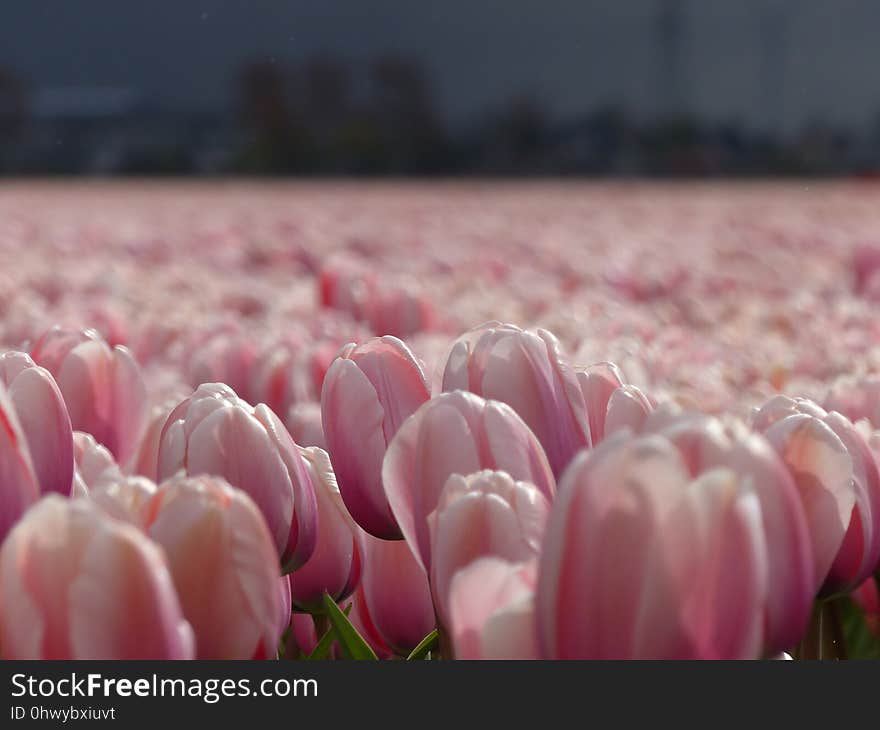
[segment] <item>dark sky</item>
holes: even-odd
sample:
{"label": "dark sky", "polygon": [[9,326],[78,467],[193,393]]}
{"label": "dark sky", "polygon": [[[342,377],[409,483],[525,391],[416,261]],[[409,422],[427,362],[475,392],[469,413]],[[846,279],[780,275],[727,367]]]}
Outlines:
{"label": "dark sky", "polygon": [[[555,114],[563,117],[614,99],[648,117],[658,109],[659,56],[656,28],[657,0],[241,0],[0,0],[0,63],[26,76],[34,86],[115,85],[134,87],[152,99],[177,105],[215,107],[228,103],[240,64],[257,56],[288,63],[317,52],[334,53],[355,62],[389,51],[418,55],[432,76],[442,106],[452,120],[459,120],[522,91],[534,94]],[[880,84],[874,83],[880,64],[880,1],[861,0],[684,0],[686,19],[681,77],[690,109],[712,119],[735,119],[759,126],[775,115],[788,132],[817,117],[861,130],[874,121],[880,108]],[[776,43],[777,81],[770,85],[761,83],[763,62],[762,24],[773,4],[784,9],[787,44]]]}

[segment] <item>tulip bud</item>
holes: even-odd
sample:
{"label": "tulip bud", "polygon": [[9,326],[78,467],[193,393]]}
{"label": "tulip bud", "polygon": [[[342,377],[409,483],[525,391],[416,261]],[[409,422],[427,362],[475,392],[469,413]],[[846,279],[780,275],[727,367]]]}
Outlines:
{"label": "tulip bud", "polygon": [[880,476],[875,458],[863,438],[848,420],[839,414],[827,412],[812,401],[776,396],[754,412],[752,419],[753,426],[764,434],[781,456],[796,483],[807,517],[813,550],[815,584],[827,593],[852,588],[872,573],[880,556]]}
{"label": "tulip bud", "polygon": [[8,395],[14,407],[29,450],[41,493],[56,492],[64,496],[70,496],[73,488],[74,461],[72,428],[65,403],[54,379],[48,371],[35,365],[29,356],[22,352],[9,351],[0,355],[0,380],[6,385]]}
{"label": "tulip bud", "polygon": [[760,499],[749,479],[740,478],[731,468],[715,467],[693,479],[675,445],[661,434],[632,438],[622,431],[576,459],[564,476],[548,522],[540,563],[536,610],[542,656],[549,658],[748,658],[762,655],[768,586],[767,546]]}
{"label": "tulip bud", "polygon": [[309,402],[297,404],[290,407],[285,423],[288,430],[295,442],[304,447],[315,446],[327,451],[327,447],[322,424],[321,404]]}
{"label": "tulip bud", "polygon": [[314,489],[306,464],[296,445],[276,416],[263,404],[253,407],[241,399],[227,385],[202,384],[190,397],[179,404],[168,417],[160,437],[157,474],[160,480],[168,479],[182,469],[188,476],[205,475],[220,476],[249,494],[262,512],[274,541],[285,572],[298,568],[306,562],[314,550],[317,531],[317,511]]}
{"label": "tulip bud", "polygon": [[106,475],[99,479],[96,485],[88,491],[88,498],[103,508],[110,516],[130,523],[139,528],[143,529],[145,524],[150,503],[157,490],[155,483],[145,477],[135,476],[112,476]]}
{"label": "tulip bud", "polygon": [[122,480],[123,476],[111,453],[103,446],[97,443],[93,436],[87,433],[79,432],[74,432],[73,439],[75,468],[74,481],[74,489],[78,496],[84,496],[93,488],[101,482]]}
{"label": "tulip bud", "polygon": [[485,469],[506,471],[513,479],[531,483],[550,501],[554,496],[555,484],[552,472],[539,442],[520,417],[507,404],[486,400],[465,391],[453,391],[439,396],[427,402],[406,421],[390,444],[383,466],[383,479],[386,496],[403,535],[426,570],[430,570],[431,550],[428,517],[437,508],[441,491],[452,474],[469,474]]}
{"label": "tulip bud", "polygon": [[187,382],[194,387],[207,382],[222,382],[237,392],[246,394],[251,372],[256,356],[254,345],[247,337],[235,333],[218,332],[205,341],[194,343],[185,364],[185,373]]}
{"label": "tulip bud", "polygon": [[178,478],[162,483],[147,507],[145,526],[148,535],[164,549],[184,614],[195,632],[197,659],[266,659],[275,657],[284,621],[284,605],[275,547],[259,509],[243,491],[234,488],[221,479],[204,476],[196,478]]}
{"label": "tulip bud", "polygon": [[558,477],[577,451],[591,445],[590,427],[583,396],[573,370],[561,356],[559,341],[547,330],[524,331],[516,326],[490,322],[467,332],[453,346],[443,375],[443,391],[466,390],[486,398],[506,403],[514,409],[537,437],[543,447],[554,474]]}
{"label": "tulip bud", "polygon": [[34,361],[52,373],[64,398],[73,429],[90,433],[113,454],[119,462],[126,463],[136,448],[146,416],[147,405],[146,388],[140,369],[127,348],[121,346],[111,347],[92,330],[74,331],[52,328],[37,340],[31,352]]}
{"label": "tulip bud", "polygon": [[797,488],[785,465],[764,437],[749,431],[743,423],[731,419],[726,425],[717,419],[664,406],[652,412],[644,425],[644,432],[660,434],[675,446],[692,479],[715,469],[730,470],[752,485],[760,501],[764,535],[767,542],[768,580],[771,588],[765,603],[764,639],[766,654],[774,654],[797,643],[802,637],[817,589],[813,573],[813,557],[806,516]]}
{"label": "tulip bud", "polygon": [[482,471],[465,477],[455,473],[448,479],[439,499],[437,510],[429,518],[432,530],[432,552],[431,585],[440,620],[446,625],[449,619],[449,589],[454,574],[480,557],[496,557],[516,564],[537,558],[549,509],[547,498],[532,485],[524,482],[516,482],[505,472]]}
{"label": "tulip bud", "polygon": [[107,516],[102,509],[85,499],[66,500],[53,494],[34,506],[12,531],[0,550],[0,639],[5,659],[85,659],[94,660],[191,659],[194,653],[192,630],[184,618],[162,551],[134,527]]}
{"label": "tulip bud", "polygon": [[600,362],[586,368],[576,368],[575,373],[585,401],[593,445],[597,444],[610,434],[622,428],[627,427],[636,432],[640,430],[653,406],[643,393],[635,386],[626,384],[622,371],[612,362]]}
{"label": "tulip bud", "polygon": [[364,561],[361,585],[356,593],[358,606],[362,606],[367,620],[383,643],[390,647],[399,655],[406,656],[436,625],[434,609],[427,575],[406,542],[383,540],[364,534],[363,539]]}
{"label": "tulip bud", "polygon": [[136,450],[128,466],[128,470],[132,473],[143,476],[153,481],[157,480],[158,454],[162,431],[170,413],[179,401],[165,403],[152,409],[147,425],[143,431]]}
{"label": "tulip bud", "polygon": [[322,394],[322,422],[325,438],[344,502],[352,516],[364,530],[378,537],[392,539],[400,537],[400,531],[385,494],[382,483],[382,465],[387,447],[402,424],[430,395],[420,364],[406,345],[394,337],[388,336],[369,340],[359,345],[347,344],[330,367],[324,382]]}
{"label": "tulip bud", "polygon": [[342,501],[327,454],[323,450],[314,447],[300,450],[309,470],[316,495],[318,527],[315,549],[308,561],[298,569],[291,583],[292,603],[300,609],[315,611],[321,610],[324,592],[328,593],[334,601],[342,601],[350,595],[359,581],[361,572],[361,556],[360,529],[348,513]]}
{"label": "tulip bud", "polygon": [[4,387],[0,384],[0,542],[30,506],[40,498],[40,485],[33,465],[25,436],[12,403]]}

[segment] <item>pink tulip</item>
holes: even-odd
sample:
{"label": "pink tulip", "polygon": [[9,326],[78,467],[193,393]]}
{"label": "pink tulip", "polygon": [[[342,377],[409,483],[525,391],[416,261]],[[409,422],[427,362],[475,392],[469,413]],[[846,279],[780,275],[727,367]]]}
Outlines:
{"label": "pink tulip", "polygon": [[191,623],[196,639],[196,658],[201,659],[266,659],[275,657],[284,619],[284,604],[275,547],[260,511],[248,495],[218,478],[204,476],[193,478],[176,478],[161,484],[147,508],[146,533],[164,549],[185,617]]}
{"label": "pink tulip", "polygon": [[140,437],[138,446],[129,463],[127,470],[134,474],[140,475],[154,481],[157,479],[158,459],[159,446],[163,429],[168,417],[178,401],[154,407],[151,412],[147,424]]}
{"label": "pink tulip", "polygon": [[29,356],[22,352],[9,351],[0,355],[0,380],[6,385],[8,395],[14,407],[29,450],[41,493],[57,492],[63,496],[70,496],[73,488],[74,459],[72,430],[69,416],[61,393],[51,374],[43,368],[36,366]]}
{"label": "pink tulip", "polygon": [[370,273],[362,274],[359,269],[359,264],[353,261],[342,260],[331,263],[324,267],[319,276],[319,298],[321,306],[346,312],[356,321],[367,320],[370,305],[376,286],[375,277]]}
{"label": "pink tulip", "polygon": [[387,447],[405,420],[431,396],[419,362],[403,341],[388,336],[368,340],[360,345],[346,344],[328,371],[322,390],[322,421],[325,438],[344,502],[352,516],[364,530],[378,537],[390,539],[399,538],[401,534],[382,485],[382,466]]}
{"label": "pink tulip", "polygon": [[813,598],[818,588],[813,574],[813,555],[805,510],[796,486],[785,465],[769,443],[760,434],[752,433],[741,422],[731,421],[726,425],[717,419],[699,414],[689,413],[664,405],[651,413],[644,426],[644,432],[659,434],[673,442],[692,479],[716,468],[730,469],[742,479],[750,480],[760,501],[765,538],[769,547],[767,553],[770,591],[765,606],[764,638],[768,653],[775,653],[798,642],[807,622]]}
{"label": "pink tulip", "polygon": [[534,433],[542,445],[555,476],[559,476],[577,451],[591,445],[590,426],[583,396],[573,370],[561,356],[559,341],[547,330],[524,331],[516,326],[490,322],[467,332],[456,341],[448,358],[443,377],[443,391],[466,390],[486,398],[504,402],[514,409]]}
{"label": "pink tulip", "polygon": [[274,540],[285,573],[304,565],[314,550],[317,534],[317,510],[314,489],[306,463],[289,434],[272,411],[262,404],[252,407],[223,384],[203,384],[190,397],[179,404],[168,417],[160,438],[157,475],[162,481],[181,471],[190,476],[205,474],[220,476],[249,494],[261,510]]}
{"label": "pink tulip", "polygon": [[405,288],[389,288],[383,287],[375,293],[368,306],[368,323],[375,334],[402,337],[409,337],[417,333],[434,329],[438,324],[438,317],[433,304],[427,297],[417,291]]}
{"label": "pink tulip", "polygon": [[312,614],[293,612],[290,617],[287,636],[285,644],[285,659],[296,659],[309,656],[317,646],[319,639]]}
{"label": "pink tulip", "polygon": [[0,550],[0,641],[5,659],[193,659],[193,631],[184,619],[163,552],[134,527],[107,516],[100,508],[84,499],[67,500],[52,494],[33,507],[12,531]]}
{"label": "pink tulip", "polygon": [[299,404],[309,404],[319,398],[325,374],[340,347],[337,341],[299,341],[290,339],[276,344],[259,354],[253,366],[249,382],[249,392],[253,400],[266,403],[276,414],[286,414],[293,407]]}
{"label": "pink tulip", "polygon": [[300,450],[309,470],[317,501],[318,532],[314,551],[308,561],[297,570],[291,582],[293,604],[299,609],[316,611],[321,609],[324,592],[328,593],[334,601],[340,602],[350,595],[359,581],[361,572],[361,549],[360,529],[348,513],[342,501],[327,454],[323,450],[313,447]]}
{"label": "pink tulip", "polygon": [[505,472],[482,471],[465,477],[455,473],[449,478],[440,496],[437,509],[429,519],[432,535],[431,585],[439,617],[445,626],[449,620],[450,586],[455,573],[480,557],[495,557],[514,563],[525,562],[537,557],[550,507],[546,497],[531,484],[515,481]]}
{"label": "pink tulip", "polygon": [[798,487],[807,517],[813,544],[815,581],[827,592],[851,589],[872,573],[880,557],[880,476],[875,458],[863,438],[846,418],[836,413],[829,413],[811,401],[778,396],[771,399],[753,414],[753,426],[764,433],[783,458]]}
{"label": "pink tulip", "polygon": [[435,615],[428,578],[406,541],[392,541],[379,539],[366,534],[363,538],[364,561],[361,585],[356,593],[378,637],[398,654],[405,656],[436,626]]}
{"label": "pink tulip", "polygon": [[278,628],[278,635],[282,636],[289,626],[290,620],[293,612],[290,579],[290,574],[283,574],[278,580],[279,589],[281,596],[281,603],[282,609],[280,613],[280,620]]}
{"label": "pink tulip", "polygon": [[30,506],[40,498],[40,485],[36,471],[33,465],[24,432],[20,424],[11,400],[4,387],[0,384],[0,542]]}
{"label": "pink tulip", "polygon": [[878,455],[850,421],[838,413],[830,413],[825,420],[843,442],[853,462],[853,483],[856,501],[845,536],[825,583],[824,591],[830,593],[852,589],[873,575],[880,564],[880,471],[877,460]]}
{"label": "pink tulip", "polygon": [[135,450],[145,421],[147,405],[146,388],[140,369],[127,348],[120,346],[111,347],[92,330],[74,331],[52,328],[37,341],[30,352],[34,361],[52,373],[64,398],[73,428],[93,435],[97,441],[107,447],[119,462],[125,463]]}
{"label": "pink tulip", "polygon": [[653,407],[647,397],[635,386],[626,383],[622,372],[614,363],[601,362],[586,368],[576,368],[575,373],[585,401],[593,444],[597,444],[610,434],[623,428],[628,428],[637,432],[641,429]]}
{"label": "pink tulip", "polygon": [[[344,609],[349,608],[348,619],[381,661],[393,658],[397,655],[386,643],[379,633],[368,610],[362,584],[361,582],[348,600],[339,606]],[[404,544],[399,541],[393,541],[397,544]],[[337,646],[337,655],[341,654]],[[374,539],[367,535],[366,539]],[[428,633],[433,629],[429,629],[424,635]],[[411,648],[415,648],[416,644]]]}
{"label": "pink tulip", "polygon": [[123,476],[111,453],[94,439],[90,434],[76,431],[73,435],[75,469],[74,480],[74,491],[77,496],[84,496],[93,488],[104,482],[111,482],[121,480]]}
{"label": "pink tulip", "polygon": [[236,333],[218,332],[204,341],[194,343],[185,365],[185,379],[193,387],[210,382],[223,382],[237,392],[246,393],[251,371],[256,355],[253,343],[245,336]]}
{"label": "pink tulip", "polygon": [[135,476],[122,476],[112,477],[105,474],[87,494],[89,499],[100,506],[111,516],[117,519],[128,522],[139,528],[144,529],[150,504],[157,490],[155,483],[145,477]]}
{"label": "pink tulip", "polygon": [[326,439],[323,433],[321,404],[310,402],[292,405],[285,420],[285,425],[295,442],[300,445],[306,447],[314,446],[327,451]]}
{"label": "pink tulip", "polygon": [[541,655],[547,658],[747,658],[760,656],[765,649],[769,583],[768,544],[761,500],[751,478],[739,476],[732,468],[717,466],[693,478],[677,447],[665,436],[653,434],[635,439],[622,431],[576,459],[564,476],[548,522],[540,564],[536,607]]}
{"label": "pink tulip", "polygon": [[550,501],[554,497],[555,483],[548,461],[536,437],[510,406],[496,401],[486,400],[469,392],[453,391],[430,400],[403,424],[389,446],[383,466],[383,481],[388,501],[403,535],[426,570],[431,571],[431,548],[428,517],[437,508],[442,488],[452,474],[468,474],[485,469],[506,471],[513,479],[531,483]]}
{"label": "pink tulip", "polygon": [[453,577],[450,590],[451,636],[456,659],[470,660],[481,659],[538,659],[538,652],[535,625],[534,593],[536,582],[536,562],[516,564],[494,557],[482,557],[466,566]]}

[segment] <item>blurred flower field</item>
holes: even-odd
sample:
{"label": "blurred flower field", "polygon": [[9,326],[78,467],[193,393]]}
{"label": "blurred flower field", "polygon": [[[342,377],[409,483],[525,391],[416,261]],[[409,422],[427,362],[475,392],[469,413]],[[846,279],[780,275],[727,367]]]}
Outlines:
{"label": "blurred flower field", "polygon": [[872,183],[578,183],[556,182],[71,183],[36,181],[0,185],[0,524],[0,655],[4,658],[378,658],[445,659],[518,658],[880,658],[880,188]]}

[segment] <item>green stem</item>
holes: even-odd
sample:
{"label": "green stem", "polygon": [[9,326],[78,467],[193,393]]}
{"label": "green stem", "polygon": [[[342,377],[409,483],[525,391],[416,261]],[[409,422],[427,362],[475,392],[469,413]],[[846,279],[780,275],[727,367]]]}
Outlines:
{"label": "green stem", "polygon": [[324,636],[330,627],[329,620],[325,613],[313,613],[312,617],[315,628],[317,638],[319,639]]}

